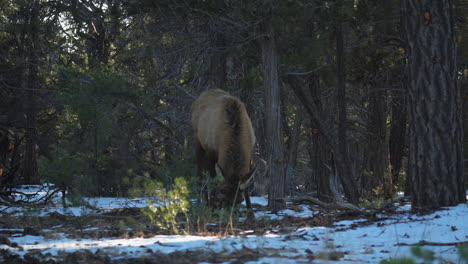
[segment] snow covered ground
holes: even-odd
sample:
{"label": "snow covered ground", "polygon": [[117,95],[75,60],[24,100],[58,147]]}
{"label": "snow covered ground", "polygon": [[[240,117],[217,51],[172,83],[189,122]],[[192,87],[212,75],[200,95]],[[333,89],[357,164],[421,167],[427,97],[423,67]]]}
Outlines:
{"label": "snow covered ground", "polygon": [[[54,235],[24,235],[23,229],[1,229],[0,234],[6,234],[11,243],[18,243],[16,247],[3,244],[0,248],[22,256],[37,249],[52,259],[64,252],[73,252],[86,249],[92,252],[99,252],[115,259],[142,257],[155,253],[169,253],[177,251],[204,251],[208,254],[229,254],[250,251],[261,256],[258,260],[246,263],[310,263],[313,258],[315,263],[378,263],[382,260],[387,259],[411,256],[410,245],[424,241],[424,247],[434,251],[438,264],[440,259],[452,263],[464,263],[459,258],[455,244],[468,241],[468,204],[462,204],[454,207],[449,207],[431,214],[421,216],[410,214],[408,205],[401,206],[401,214],[379,215],[376,221],[370,222],[366,219],[349,220],[336,222],[330,227],[302,227],[285,233],[272,228],[270,232],[260,236],[254,235],[247,235],[240,237],[194,236],[172,235],[160,235],[144,238],[119,238],[105,237],[97,239],[74,238],[65,233],[54,233]],[[113,208],[136,207],[145,207],[144,199],[106,198],[93,198],[88,200],[94,206],[100,209],[100,213]],[[313,211],[309,205],[301,205],[295,210],[284,210],[276,214],[272,214],[266,211],[256,211],[256,219],[264,217],[288,220],[285,216],[304,217],[312,217],[318,213]],[[72,215],[89,214],[90,209],[77,207],[68,209],[58,208],[45,208],[39,213],[45,215],[51,212]],[[22,208],[0,207],[2,214],[22,214]],[[252,197],[252,202],[266,206],[266,199],[262,197]],[[34,192],[35,188],[24,189],[24,192]]]}

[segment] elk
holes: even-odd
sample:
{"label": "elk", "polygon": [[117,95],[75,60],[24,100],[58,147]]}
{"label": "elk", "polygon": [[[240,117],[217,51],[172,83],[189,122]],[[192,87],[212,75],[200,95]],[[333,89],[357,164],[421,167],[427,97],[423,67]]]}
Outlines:
{"label": "elk", "polygon": [[247,208],[251,209],[251,205],[249,195],[247,188],[251,180],[255,170],[252,161],[252,156],[255,143],[255,137],[251,122],[246,110],[245,106],[239,99],[220,89],[210,89],[203,92],[194,102],[192,106],[192,124],[194,132],[194,136],[197,165],[197,173],[200,178],[203,171],[208,171],[212,178],[217,176],[223,179],[220,187],[212,197],[205,195],[208,200],[208,204],[215,207],[220,207],[227,208],[233,205],[238,204],[242,201],[242,195],[245,197]]}

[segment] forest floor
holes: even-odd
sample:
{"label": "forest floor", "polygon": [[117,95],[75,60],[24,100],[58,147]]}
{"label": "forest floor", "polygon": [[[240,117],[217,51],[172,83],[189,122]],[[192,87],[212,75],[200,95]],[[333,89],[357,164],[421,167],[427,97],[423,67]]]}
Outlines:
{"label": "forest floor", "polygon": [[[406,257],[418,260],[415,254],[429,259],[433,251],[434,263],[467,263],[459,257],[457,246],[468,246],[468,205],[464,204],[425,214],[413,214],[408,202],[402,199],[384,210],[353,212],[324,209],[311,204],[288,203],[288,209],[274,213],[267,210],[265,197],[252,197],[254,208],[255,220],[241,217],[231,225],[223,221],[214,221],[204,226],[206,230],[175,235],[150,223],[140,209],[146,206],[145,199],[113,198],[87,198],[88,203],[93,206],[60,207],[60,195],[55,194],[53,198],[42,205],[0,206],[0,263],[213,263],[378,263],[383,260]],[[24,186],[17,190],[17,200],[27,197],[42,201],[49,190],[34,186]],[[415,246],[423,251],[414,253]]]}

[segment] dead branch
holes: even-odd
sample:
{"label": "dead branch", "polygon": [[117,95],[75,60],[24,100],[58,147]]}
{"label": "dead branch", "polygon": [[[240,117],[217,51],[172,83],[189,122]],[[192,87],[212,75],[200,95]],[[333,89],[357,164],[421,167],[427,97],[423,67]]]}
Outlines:
{"label": "dead branch", "polygon": [[417,243],[410,243],[412,244],[404,243],[398,243],[394,245],[397,246],[453,246],[464,245],[468,245],[468,241],[454,242],[442,243],[444,242],[433,242],[422,240]]}
{"label": "dead branch", "polygon": [[284,198],[282,200],[286,202],[302,202],[304,201],[309,202],[313,204],[318,205],[324,208],[328,209],[349,210],[356,211],[360,211],[362,210],[358,207],[350,203],[338,201],[336,201],[333,203],[327,203],[319,200],[319,199],[308,196],[302,196],[298,197]]}

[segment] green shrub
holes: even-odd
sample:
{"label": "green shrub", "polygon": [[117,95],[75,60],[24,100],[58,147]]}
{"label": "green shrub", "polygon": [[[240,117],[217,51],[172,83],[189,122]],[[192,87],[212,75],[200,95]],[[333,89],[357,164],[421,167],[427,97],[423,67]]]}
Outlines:
{"label": "green shrub", "polygon": [[468,263],[468,245],[463,245],[461,244],[457,246],[459,257],[460,255],[460,261],[461,259],[464,263]]}
{"label": "green shrub", "polygon": [[[174,233],[179,233],[179,226],[177,222],[177,217],[179,214],[183,214],[186,220],[189,221],[188,212],[190,207],[189,198],[189,194],[190,194],[187,181],[181,177],[177,177],[174,182],[171,189],[164,188],[163,184],[154,180],[149,180],[144,183],[144,189],[143,191],[145,195],[152,198],[147,198],[148,207],[143,208],[143,212],[149,219],[153,223],[163,230],[171,231]],[[188,228],[189,223],[185,224]]]}
{"label": "green shrub", "polygon": [[417,246],[411,248],[411,251],[414,256],[420,259],[425,263],[432,263],[435,259],[435,253],[432,251],[428,249],[425,249],[421,247]]}
{"label": "green shrub", "polygon": [[[384,260],[379,263],[383,264],[405,264],[428,263],[432,263],[436,260],[435,253],[431,250],[423,248],[419,246],[415,246],[411,248],[411,252],[414,257],[412,258],[404,257],[406,258],[397,258],[388,260]],[[458,253],[460,259],[460,263],[468,263],[468,247],[464,245],[457,245]],[[439,259],[439,263],[445,263],[444,259]]]}
{"label": "green shrub", "polygon": [[379,263],[384,264],[416,264],[417,262],[411,258],[396,258],[398,259],[384,260]]}

